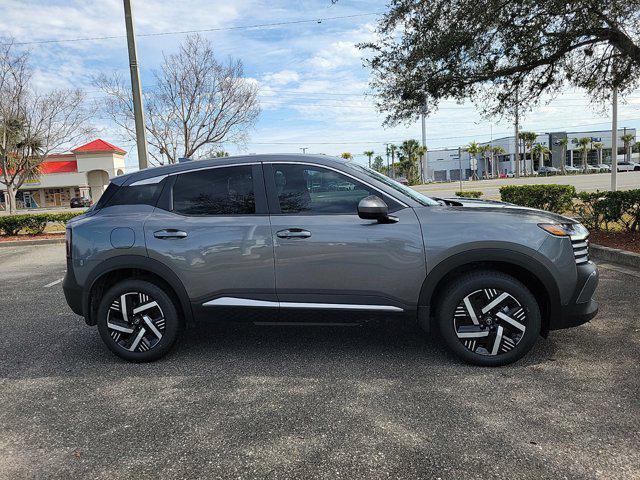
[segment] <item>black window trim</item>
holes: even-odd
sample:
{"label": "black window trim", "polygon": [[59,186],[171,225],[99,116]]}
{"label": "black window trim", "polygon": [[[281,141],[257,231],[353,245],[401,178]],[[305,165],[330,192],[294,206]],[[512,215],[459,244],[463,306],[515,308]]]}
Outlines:
{"label": "black window trim", "polygon": [[296,165],[304,165],[333,171],[350,178],[379,193],[382,199],[389,203],[389,199],[401,207],[393,209],[394,205],[389,205],[391,214],[409,206],[402,201],[378,188],[355,176],[333,167],[317,163],[309,162],[287,161],[279,161],[275,160],[273,161],[263,162],[264,176],[265,182],[267,189],[267,197],[270,215],[287,216],[308,216],[331,215],[357,215],[357,212],[351,213],[330,213],[316,212],[282,213],[281,211],[275,183],[275,178],[273,166],[285,164]]}
{"label": "black window trim", "polygon": [[[232,164],[218,165],[201,168],[196,168],[172,173],[167,176],[170,179],[171,183],[167,196],[168,209],[171,213],[185,217],[192,217],[196,218],[209,217],[240,217],[265,216],[269,214],[267,205],[267,201],[261,162],[241,162]],[[256,211],[252,214],[188,214],[180,212],[174,210],[174,200],[173,189],[178,176],[180,175],[215,169],[235,167],[241,166],[252,166],[252,177],[254,189],[255,205]]]}

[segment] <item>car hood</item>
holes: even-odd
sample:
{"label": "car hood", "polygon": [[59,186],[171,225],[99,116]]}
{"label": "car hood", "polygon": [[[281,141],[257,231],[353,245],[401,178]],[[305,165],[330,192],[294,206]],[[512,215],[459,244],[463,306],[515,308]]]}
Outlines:
{"label": "car hood", "polygon": [[493,212],[500,213],[511,216],[519,216],[524,220],[529,222],[546,223],[579,223],[574,219],[546,211],[532,208],[519,206],[514,204],[493,200],[486,200],[455,197],[457,198],[433,198],[453,210],[457,210],[472,211],[476,209],[485,213]]}

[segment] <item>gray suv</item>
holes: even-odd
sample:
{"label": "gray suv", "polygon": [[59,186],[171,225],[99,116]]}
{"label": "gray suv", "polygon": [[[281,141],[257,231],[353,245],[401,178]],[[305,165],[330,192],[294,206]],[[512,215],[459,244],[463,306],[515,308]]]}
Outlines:
{"label": "gray suv", "polygon": [[426,331],[435,330],[452,351],[467,362],[491,367],[513,362],[530,350],[540,334],[585,323],[597,313],[597,303],[591,298],[599,280],[596,267],[588,258],[588,231],[577,221],[546,212],[495,202],[432,199],[356,163],[326,156],[294,155],[257,155],[190,162],[150,169],[114,178],[94,208],[67,225],[67,272],[63,287],[69,306],[90,325],[96,325],[104,342],[117,356],[137,362],[157,360],[173,346],[181,330],[198,322],[227,320],[326,323],[365,321],[374,318],[415,322]]}

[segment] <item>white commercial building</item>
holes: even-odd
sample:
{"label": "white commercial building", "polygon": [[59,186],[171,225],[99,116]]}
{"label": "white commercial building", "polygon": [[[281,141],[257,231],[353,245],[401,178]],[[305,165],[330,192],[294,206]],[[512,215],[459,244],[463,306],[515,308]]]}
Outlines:
{"label": "white commercial building", "polygon": [[[475,160],[465,149],[466,146],[460,148],[462,155],[458,157],[459,148],[449,148],[428,150],[424,174],[425,178],[431,178],[436,181],[454,181],[459,180],[461,171],[463,179],[468,179],[475,175],[479,178],[483,178],[487,172],[494,175],[516,173],[515,162],[516,144],[514,136],[495,139],[489,142],[479,142],[479,145],[501,146],[505,153],[496,157],[492,166],[482,159],[480,154]],[[534,143],[539,143],[547,147],[550,151],[550,155],[545,161],[545,165],[560,168],[562,164],[581,167],[582,163],[581,152],[574,141],[580,138],[590,138],[593,143],[602,143],[602,163],[611,164],[611,129],[602,131],[564,132],[555,132],[540,134]],[[540,166],[540,158],[531,158],[530,152],[520,144],[520,152],[521,172],[528,172],[537,171]],[[632,128],[619,129],[618,142],[618,161],[622,161],[624,155],[632,153],[624,151],[624,145],[620,137],[626,134],[632,134],[635,138],[636,130]],[[588,153],[588,163],[592,165],[601,163],[598,157],[598,152],[592,148]],[[565,159],[561,159],[562,153],[561,139],[567,138]],[[639,154],[633,153],[633,160],[637,160]]]}

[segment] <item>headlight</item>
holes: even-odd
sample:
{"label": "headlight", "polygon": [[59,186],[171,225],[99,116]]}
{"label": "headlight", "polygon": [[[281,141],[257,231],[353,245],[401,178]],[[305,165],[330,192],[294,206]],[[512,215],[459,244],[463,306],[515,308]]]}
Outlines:
{"label": "headlight", "polygon": [[588,230],[581,224],[578,223],[574,224],[559,223],[555,224],[538,224],[539,227],[551,234],[555,236],[564,237],[580,238],[588,236]]}

